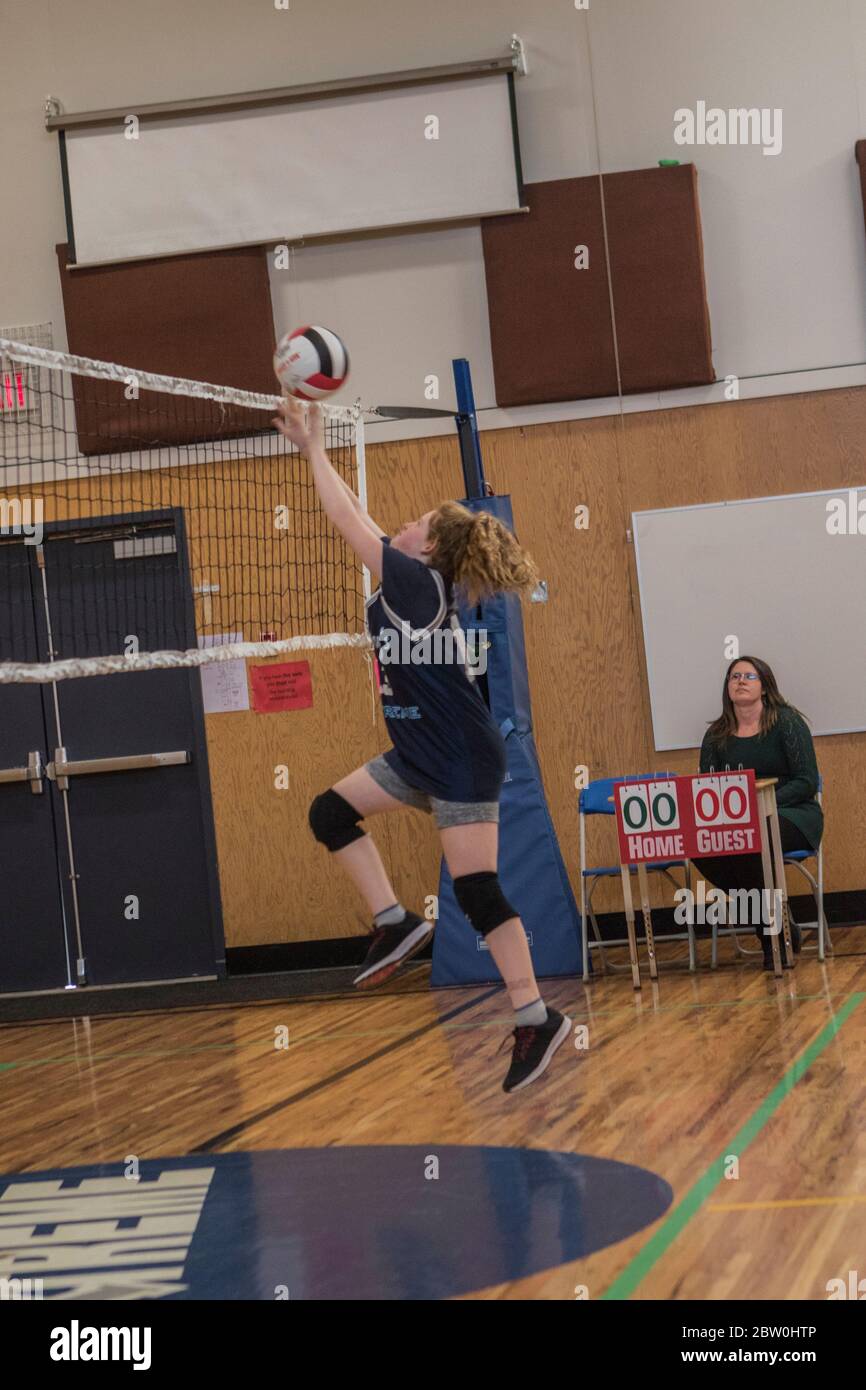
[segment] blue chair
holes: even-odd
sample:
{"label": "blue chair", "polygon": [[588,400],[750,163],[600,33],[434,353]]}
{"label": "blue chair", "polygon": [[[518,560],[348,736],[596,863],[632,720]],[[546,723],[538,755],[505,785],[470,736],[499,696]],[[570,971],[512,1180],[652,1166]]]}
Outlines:
{"label": "blue chair", "polygon": [[[601,778],[590,783],[579,793],[579,807],[581,918],[583,953],[583,981],[589,980],[590,952],[598,949],[601,959],[603,972],[631,969],[624,966],[608,965],[605,955],[605,946],[628,945],[626,936],[603,944],[592,905],[592,898],[598,882],[605,878],[621,878],[621,865],[588,866],[586,860],[586,817],[598,815],[615,816],[615,808],[612,799],[614,785],[619,782],[642,780],[646,778],[666,779],[676,775],[668,772]],[[674,868],[683,868],[686,878],[686,887],[690,887],[690,869],[686,860],[676,859],[649,863],[645,866],[648,873],[662,873],[678,891],[681,886],[669,871]],[[694,971],[696,966],[694,930],[690,923],[685,933],[656,936],[656,940],[689,940],[689,970]],[[594,940],[589,942],[588,923],[592,925]]]}
{"label": "blue chair", "polygon": [[[784,854],[784,862],[797,869],[808,880],[816,905],[817,917],[815,921],[800,924],[801,931],[808,930],[817,930],[817,956],[820,961],[824,961],[827,948],[832,955],[833,949],[823,905],[824,894],[823,857],[823,839],[817,850],[795,850]],[[817,862],[817,879],[806,869],[804,861],[815,858]],[[817,797],[818,804],[823,808],[823,777],[819,775]]]}
{"label": "blue chair", "polygon": [[[818,938],[816,949],[819,961],[824,961],[828,948],[831,954],[833,950],[823,904],[823,841],[817,850],[794,850],[785,853],[783,857],[785,865],[790,865],[798,870],[808,881],[816,904],[817,916],[815,921],[798,924],[802,932],[817,930]],[[721,929],[714,923],[712,935],[711,967],[715,969],[717,962],[717,940],[720,935],[729,935],[733,937],[735,947],[740,956],[760,955],[760,948],[748,949],[741,946],[737,935],[741,930],[751,935],[752,927],[739,928],[735,926]],[[805,866],[805,861],[817,859],[817,880]],[[819,774],[817,796],[818,804],[823,807],[823,779]],[[803,951],[814,949],[804,945]]]}

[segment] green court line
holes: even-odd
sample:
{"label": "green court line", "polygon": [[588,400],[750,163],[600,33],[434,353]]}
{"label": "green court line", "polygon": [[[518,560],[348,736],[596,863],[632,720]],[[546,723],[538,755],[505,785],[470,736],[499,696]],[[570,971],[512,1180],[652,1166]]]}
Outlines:
{"label": "green court line", "polygon": [[739,1158],[758,1136],[781,1104],[829,1043],[837,1034],[854,1009],[866,999],[866,991],[853,994],[788,1070],[731,1142],[690,1189],[650,1239],[600,1297],[603,1301],[628,1299],[665,1253],[723,1178],[726,1159],[733,1154]]}

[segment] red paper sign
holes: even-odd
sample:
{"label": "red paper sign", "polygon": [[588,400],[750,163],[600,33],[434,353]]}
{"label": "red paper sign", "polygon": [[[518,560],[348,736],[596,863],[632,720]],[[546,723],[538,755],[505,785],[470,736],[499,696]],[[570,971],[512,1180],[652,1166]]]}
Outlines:
{"label": "red paper sign", "polygon": [[311,672],[308,661],[303,662],[250,666],[253,695],[253,706],[256,712],[266,713],[313,707]]}
{"label": "red paper sign", "polygon": [[754,769],[742,771],[679,776],[668,779],[645,779],[614,784],[613,791],[622,864],[761,852],[759,817]]}

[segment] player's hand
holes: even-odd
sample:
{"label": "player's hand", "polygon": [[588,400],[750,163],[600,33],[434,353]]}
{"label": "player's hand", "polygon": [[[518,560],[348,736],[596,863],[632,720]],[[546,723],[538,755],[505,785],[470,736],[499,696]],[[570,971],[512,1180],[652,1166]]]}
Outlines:
{"label": "player's hand", "polygon": [[312,447],[324,447],[324,426],[321,411],[317,404],[312,404],[307,408],[299,401],[286,395],[279,406],[280,414],[271,421],[279,432],[296,446],[300,452],[308,455]]}

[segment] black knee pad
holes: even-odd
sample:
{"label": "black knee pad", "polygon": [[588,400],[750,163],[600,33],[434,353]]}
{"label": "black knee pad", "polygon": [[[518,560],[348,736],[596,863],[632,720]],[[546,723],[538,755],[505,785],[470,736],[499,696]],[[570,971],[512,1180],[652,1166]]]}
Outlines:
{"label": "black knee pad", "polygon": [[476,931],[484,937],[506,921],[519,915],[503,894],[496,872],[485,871],[457,877],[453,882],[455,897],[460,907]]}
{"label": "black knee pad", "polygon": [[309,812],[309,823],[315,837],[321,843],[331,852],[342,849],[365,834],[358,824],[362,817],[341,795],[331,788],[315,798],[311,804]]}

